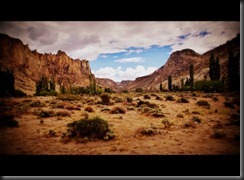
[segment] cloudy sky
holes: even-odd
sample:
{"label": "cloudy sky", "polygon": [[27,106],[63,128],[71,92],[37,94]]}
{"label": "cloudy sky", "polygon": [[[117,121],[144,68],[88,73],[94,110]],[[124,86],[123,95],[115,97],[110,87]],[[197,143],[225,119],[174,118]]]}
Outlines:
{"label": "cloudy sky", "polygon": [[193,21],[138,21],[102,21],[66,22],[62,21],[56,22],[52,21],[48,22],[42,21],[41,22],[35,21],[21,21],[15,22],[0,22],[0,33],[4,33],[22,40],[24,44],[28,44],[31,50],[35,49],[41,53],[55,53],[59,50],[65,51],[67,55],[75,59],[85,59],[89,60],[92,71],[97,77],[109,78],[115,81],[128,80],[132,80],[137,77],[147,75],[153,72],[160,67],[165,64],[170,54],[175,51],[189,48],[201,54],[213,48],[218,46],[235,37],[240,31],[240,23],[231,21],[224,22],[218,21],[199,21],[201,22]]}

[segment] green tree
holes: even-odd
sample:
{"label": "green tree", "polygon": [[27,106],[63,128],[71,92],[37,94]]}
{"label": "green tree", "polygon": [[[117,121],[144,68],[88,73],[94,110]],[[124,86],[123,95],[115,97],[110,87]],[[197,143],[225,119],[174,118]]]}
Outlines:
{"label": "green tree", "polygon": [[50,90],[54,90],[55,92],[55,82],[53,77],[50,81]]}
{"label": "green tree", "polygon": [[193,90],[194,76],[194,69],[193,64],[191,64],[189,69],[190,79],[189,78],[190,86],[190,90],[192,91]]}
{"label": "green tree", "polygon": [[160,92],[163,92],[162,82],[161,84],[160,82]]}
{"label": "green tree", "polygon": [[215,72],[215,60],[214,55],[212,52],[210,57],[209,64],[209,76],[211,80],[214,80]]}
{"label": "green tree", "polygon": [[218,80],[219,82],[220,78],[220,68],[219,59],[217,56],[215,63],[215,75],[214,80]]}
{"label": "green tree", "polygon": [[168,76],[168,90],[171,91],[172,91],[172,77],[170,76]]}
{"label": "green tree", "polygon": [[184,87],[184,78],[182,78],[181,81],[181,89],[185,88]]}

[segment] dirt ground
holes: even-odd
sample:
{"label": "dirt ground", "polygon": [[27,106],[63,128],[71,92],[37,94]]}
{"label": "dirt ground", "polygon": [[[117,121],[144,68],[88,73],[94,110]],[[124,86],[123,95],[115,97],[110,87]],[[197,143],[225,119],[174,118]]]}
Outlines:
{"label": "dirt ground", "polygon": [[[125,154],[136,155],[134,154],[149,155],[153,154],[164,155],[215,155],[240,154],[240,99],[239,94],[200,93],[182,92],[174,93],[123,93],[111,94],[111,100],[114,104],[108,106],[100,104],[100,96],[91,96],[85,95],[78,99],[69,101],[61,100],[56,97],[36,97],[14,98],[0,98],[0,113],[14,113],[14,119],[18,121],[20,127],[0,127],[0,154],[57,155],[65,154],[68,155],[88,155],[92,154],[99,155],[112,154],[116,155]],[[68,123],[84,118],[87,114],[90,117],[98,116],[107,121],[114,132],[115,138],[107,141],[103,140],[79,141],[72,139],[65,142],[62,134],[66,132]],[[149,102],[158,105],[159,115],[151,115],[149,110],[137,105],[140,100]],[[126,109],[126,114],[112,114],[108,111],[116,106],[122,107]],[[42,110],[50,111],[55,114],[50,117],[39,117]],[[202,100],[207,101],[211,106],[200,106],[196,103]],[[144,129],[150,129],[153,133],[147,135],[139,133]],[[177,100],[183,97],[190,101],[187,103],[180,103]],[[166,95],[172,95],[175,99],[175,101],[166,100]],[[86,112],[85,109],[89,105],[95,112]],[[56,113],[64,110],[67,116],[57,115]],[[232,107],[226,107],[224,102],[229,102]],[[127,102],[127,97],[132,97],[132,102]],[[144,99],[145,94],[149,95],[149,99]],[[159,96],[159,100],[155,98]]]}

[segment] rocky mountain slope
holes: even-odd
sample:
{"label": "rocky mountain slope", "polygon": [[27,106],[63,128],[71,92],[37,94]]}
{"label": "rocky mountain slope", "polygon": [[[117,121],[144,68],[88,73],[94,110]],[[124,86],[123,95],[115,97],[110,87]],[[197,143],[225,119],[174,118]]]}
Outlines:
{"label": "rocky mountain slope", "polygon": [[129,83],[126,88],[129,90],[134,90],[137,88],[142,88],[146,90],[159,90],[160,83],[162,83],[164,88],[167,89],[167,80],[169,75],[173,76],[172,77],[172,84],[178,85],[180,87],[181,83],[181,79],[189,78],[189,67],[191,63],[194,65],[194,80],[203,80],[205,75],[209,79],[208,75],[209,69],[209,59],[212,52],[214,53],[215,58],[219,56],[221,71],[221,77],[227,77],[227,63],[229,52],[233,50],[234,54],[240,53],[240,35],[237,35],[233,40],[228,41],[224,44],[217,47],[201,55],[190,49],[186,49],[179,51],[173,52],[165,64],[157,70],[151,74],[146,76],[136,78],[136,80]]}
{"label": "rocky mountain slope", "polygon": [[90,81],[96,77],[92,73],[89,65],[89,61],[85,60],[73,59],[68,56],[63,52],[59,50],[56,54],[47,53],[43,54],[37,52],[36,50],[32,51],[29,49],[28,45],[24,45],[21,40],[10,37],[4,34],[0,34],[0,66],[1,70],[8,69],[13,71],[15,79],[15,89],[19,89],[28,94],[31,95],[35,93],[36,83],[43,75],[47,77],[50,81],[53,78],[56,83],[56,90],[59,91],[61,85],[67,88],[71,87],[80,86],[86,86],[90,84]]}

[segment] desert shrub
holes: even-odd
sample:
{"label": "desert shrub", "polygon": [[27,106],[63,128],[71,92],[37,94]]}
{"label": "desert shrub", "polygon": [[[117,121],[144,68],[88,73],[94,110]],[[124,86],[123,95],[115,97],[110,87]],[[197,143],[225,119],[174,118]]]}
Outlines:
{"label": "desert shrub", "polygon": [[229,102],[225,101],[224,104],[224,106],[230,108],[234,109],[235,108],[232,102]]}
{"label": "desert shrub", "polygon": [[159,96],[155,96],[157,97],[154,99],[159,100],[163,100],[163,98]]}
{"label": "desert shrub", "polygon": [[181,112],[188,114],[190,113],[189,109],[185,109],[185,110]]}
{"label": "desert shrub", "polygon": [[88,112],[94,112],[93,108],[91,106],[87,106],[87,108],[86,106],[84,110]]}
{"label": "desert shrub", "polygon": [[186,98],[182,97],[178,99],[177,102],[180,103],[189,103],[189,102]]}
{"label": "desert shrub", "polygon": [[214,138],[216,138],[217,139],[226,137],[226,133],[222,130],[224,129],[214,129],[213,133],[211,137]]}
{"label": "desert shrub", "polygon": [[99,117],[94,117],[96,118],[86,119],[82,119],[78,121],[74,121],[74,122],[68,124],[68,135],[71,137],[77,137],[84,138],[84,137],[92,139],[103,139],[108,140],[113,138],[115,137],[111,134],[113,133],[109,128],[108,122],[104,120]]}
{"label": "desert shrub", "polygon": [[107,112],[111,110],[108,108],[103,108],[102,107],[101,112]]}
{"label": "desert shrub", "polygon": [[162,111],[160,110],[162,109],[152,109],[151,108],[150,113],[153,117],[166,117]]}
{"label": "desert shrub", "polygon": [[192,111],[192,114],[201,114],[197,111]]}
{"label": "desert shrub", "polygon": [[223,92],[224,86],[223,82],[219,81],[209,81],[203,80],[201,81],[196,81],[194,84],[194,88],[199,91],[203,91],[207,93],[210,92]]}
{"label": "desert shrub", "polygon": [[196,126],[194,122],[193,121],[189,121],[183,125],[183,128],[195,128]]}
{"label": "desert shrub", "polygon": [[48,135],[51,137],[55,137],[56,136],[56,132],[53,130],[49,130]]}
{"label": "desert shrub", "polygon": [[64,117],[66,116],[70,116],[69,117],[71,116],[70,112],[66,111],[59,111],[55,113],[57,114],[55,115]]}
{"label": "desert shrub", "polygon": [[143,105],[147,106],[151,108],[159,108],[159,106],[157,104],[151,103],[147,101],[145,101],[139,100],[138,105],[137,103],[137,107],[141,107]]}
{"label": "desert shrub", "polygon": [[217,97],[213,97],[213,101],[217,102],[219,99]]}
{"label": "desert shrub", "polygon": [[134,100],[130,97],[126,97],[127,102],[132,102]]}
{"label": "desert shrub", "polygon": [[197,105],[202,106],[210,106],[210,105],[207,101],[201,100],[199,101],[197,101]]}
{"label": "desert shrub", "polygon": [[0,127],[19,127],[18,121],[14,120],[14,115],[9,113],[1,113],[0,116]]}
{"label": "desert shrub", "polygon": [[181,118],[185,118],[184,117],[182,114],[178,114],[177,117]]}
{"label": "desert shrub", "polygon": [[38,112],[38,116],[43,118],[50,117],[54,116],[55,115],[54,111],[50,110],[48,111],[44,110],[40,110],[42,111]]}
{"label": "desert shrub", "polygon": [[123,102],[123,99],[118,97],[116,97],[114,102],[116,103],[120,103]]}
{"label": "desert shrub", "polygon": [[175,101],[175,99],[172,95],[168,95],[164,97],[167,99],[165,100],[170,101]]}
{"label": "desert shrub", "polygon": [[100,95],[101,100],[101,104],[106,105],[110,105],[111,104],[110,101],[111,97],[108,93],[104,93]]}
{"label": "desert shrub", "polygon": [[136,87],[135,92],[143,92],[143,89],[141,88],[137,88]]}
{"label": "desert shrub", "polygon": [[145,136],[151,136],[156,134],[156,131],[154,129],[150,128],[140,128],[137,130],[137,134],[138,133]]}
{"label": "desert shrub", "polygon": [[168,129],[173,125],[169,120],[165,119],[163,120],[162,121],[163,126],[164,124],[164,129]]}
{"label": "desert shrub", "polygon": [[192,121],[197,123],[201,123],[202,121],[199,117],[193,116]]}
{"label": "desert shrub", "polygon": [[45,90],[41,91],[37,93],[33,94],[36,96],[57,96],[58,92],[54,90]]}
{"label": "desert shrub", "polygon": [[127,110],[135,110],[135,107],[131,106],[127,107]]}
{"label": "desert shrub", "polygon": [[15,88],[15,93],[14,91],[15,97],[26,97],[27,95],[27,94],[20,90],[16,89]]}
{"label": "desert shrub", "polygon": [[128,93],[130,91],[126,90],[123,90],[120,92],[124,93]]}
{"label": "desert shrub", "polygon": [[125,114],[126,113],[126,109],[124,107],[116,106],[114,107],[110,110],[111,115],[112,114]]}
{"label": "desert shrub", "polygon": [[33,102],[29,105],[32,107],[42,107],[44,105],[38,100]]}
{"label": "desert shrub", "polygon": [[147,94],[145,94],[144,97],[144,99],[151,99],[149,95]]}
{"label": "desert shrub", "polygon": [[65,109],[70,110],[80,110],[80,108],[71,104],[68,105],[67,106],[66,104]]}

